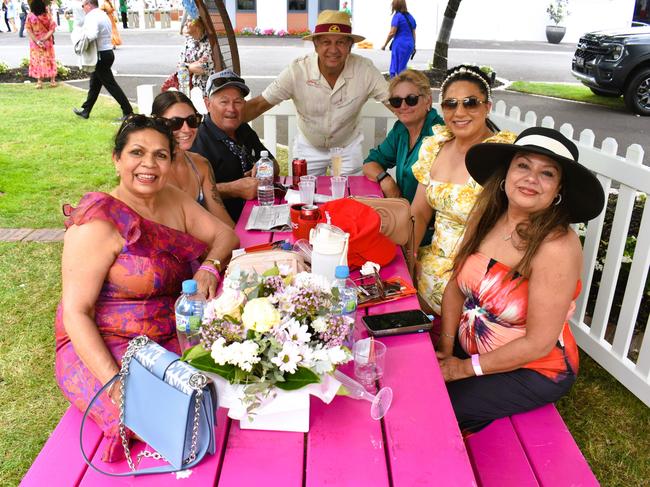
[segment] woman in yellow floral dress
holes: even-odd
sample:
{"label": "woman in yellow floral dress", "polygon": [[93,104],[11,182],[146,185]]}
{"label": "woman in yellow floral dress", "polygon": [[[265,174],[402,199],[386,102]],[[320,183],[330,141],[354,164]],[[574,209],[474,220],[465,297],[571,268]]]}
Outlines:
{"label": "woman in yellow floral dress", "polygon": [[514,133],[500,131],[488,118],[492,104],[490,82],[486,75],[475,66],[459,65],[449,70],[448,75],[441,85],[440,100],[445,126],[438,125],[433,128],[433,135],[423,141],[418,160],[413,166],[412,171],[419,183],[412,205],[412,211],[415,218],[415,241],[420,243],[435,210],[435,225],[431,245],[421,248],[418,253],[418,291],[436,314],[440,315],[442,298],[450,273],[458,243],[464,232],[467,217],[482,187],[470,177],[465,166],[465,154],[470,147],[481,142],[496,142],[511,143],[516,137]]}

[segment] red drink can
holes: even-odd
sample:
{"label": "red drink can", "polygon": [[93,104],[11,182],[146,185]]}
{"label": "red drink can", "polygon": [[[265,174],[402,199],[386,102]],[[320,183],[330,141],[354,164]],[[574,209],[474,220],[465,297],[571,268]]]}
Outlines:
{"label": "red drink can", "polygon": [[308,221],[317,221],[320,217],[320,212],[319,208],[315,205],[303,205],[301,209],[300,219]]}
{"label": "red drink can", "polygon": [[293,234],[296,240],[301,239],[309,239],[310,230],[316,226],[320,217],[320,211],[318,207],[314,205],[305,205],[301,208],[298,221],[298,225]]}
{"label": "red drink can", "polygon": [[307,163],[306,159],[296,159],[298,158],[292,160],[292,177],[293,175],[292,185],[293,189],[298,189],[298,184],[300,181],[300,177],[307,175]]}

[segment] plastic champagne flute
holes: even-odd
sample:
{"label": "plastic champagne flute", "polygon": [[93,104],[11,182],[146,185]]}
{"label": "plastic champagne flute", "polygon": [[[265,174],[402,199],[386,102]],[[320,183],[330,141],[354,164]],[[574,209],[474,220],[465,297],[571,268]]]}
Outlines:
{"label": "plastic champagne flute", "polygon": [[333,374],[336,379],[343,385],[348,392],[351,398],[359,400],[365,400],[371,402],[370,414],[372,419],[377,420],[381,419],[388,411],[391,405],[393,397],[393,390],[389,387],[384,387],[379,390],[376,395],[371,394],[365,389],[363,385],[347,375],[336,369]]}

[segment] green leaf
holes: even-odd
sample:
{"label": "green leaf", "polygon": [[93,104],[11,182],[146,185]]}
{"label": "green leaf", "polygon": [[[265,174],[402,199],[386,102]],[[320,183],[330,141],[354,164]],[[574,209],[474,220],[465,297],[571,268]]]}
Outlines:
{"label": "green leaf", "polygon": [[193,360],[197,358],[210,355],[210,351],[205,349],[202,344],[198,344],[184,351],[181,360],[189,363]]}
{"label": "green leaf", "polygon": [[290,391],[299,389],[307,385],[320,382],[320,379],[318,375],[309,369],[302,367],[298,367],[296,372],[293,374],[287,374],[284,376],[285,382],[278,382],[274,385],[280,389]]}
{"label": "green leaf", "polygon": [[262,275],[264,277],[278,276],[280,273],[279,274],[279,269],[276,264],[276,266],[273,267],[265,271]]}
{"label": "green leaf", "polygon": [[216,364],[209,354],[205,354],[197,357],[191,360],[187,360],[191,365],[200,370],[215,373],[232,383],[235,378],[237,373],[241,369],[231,364],[222,365]]}

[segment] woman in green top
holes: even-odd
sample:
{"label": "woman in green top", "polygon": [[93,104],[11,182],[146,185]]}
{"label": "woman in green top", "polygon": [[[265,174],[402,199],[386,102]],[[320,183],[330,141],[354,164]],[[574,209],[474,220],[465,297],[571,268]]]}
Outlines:
{"label": "woman in green top", "polygon": [[[403,197],[412,202],[417,189],[418,183],[411,169],[417,158],[423,138],[433,135],[432,126],[445,123],[432,106],[431,86],[427,77],[419,71],[407,69],[391,79],[389,86],[389,108],[394,112],[398,119],[384,141],[377,147],[371,150],[364,162],[363,173],[370,179],[379,182],[385,197]],[[396,166],[396,180],[385,171]],[[422,240],[422,245],[427,245],[430,241],[430,234]]]}

